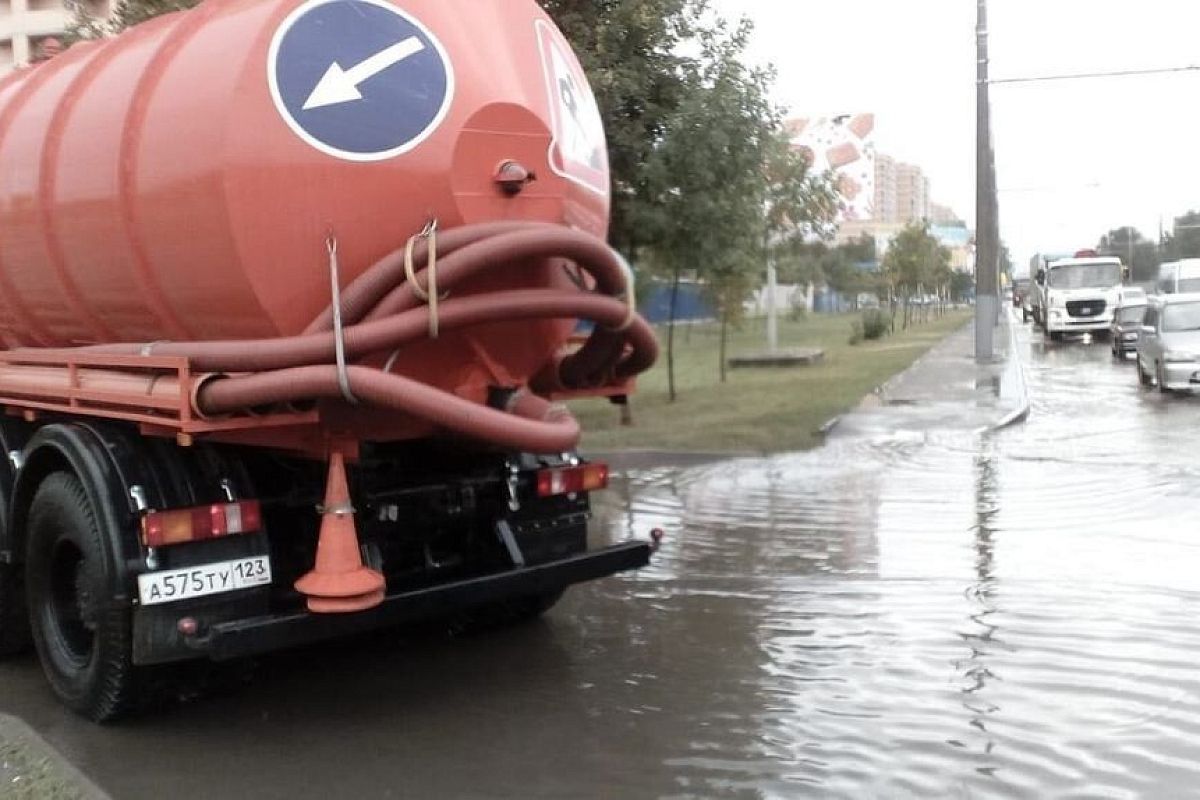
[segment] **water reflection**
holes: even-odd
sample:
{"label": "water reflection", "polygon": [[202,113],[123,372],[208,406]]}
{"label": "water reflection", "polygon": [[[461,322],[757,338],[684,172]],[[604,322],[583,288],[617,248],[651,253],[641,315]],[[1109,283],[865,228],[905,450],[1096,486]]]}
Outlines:
{"label": "water reflection", "polygon": [[[708,736],[688,757],[671,760],[689,786],[753,788],[757,796],[1011,796],[1144,794],[1150,786],[1176,796],[1200,779],[1200,754],[1182,744],[1200,733],[1200,677],[1180,667],[1200,640],[1200,579],[1194,530],[1200,475],[1192,455],[1200,444],[1200,400],[1167,405],[1139,390],[1131,375],[1095,347],[1034,353],[1030,379],[1037,402],[1029,424],[998,435],[979,436],[966,425],[933,426],[930,408],[876,410],[819,453],[628,475],[625,500],[600,512],[611,537],[634,535],[650,521],[673,532],[651,580],[628,579],[673,619],[662,635],[685,638],[702,629],[718,665],[697,662],[674,673],[677,680],[702,684],[716,673],[742,675],[735,690],[721,694],[720,713],[737,736]],[[695,595],[723,598],[725,612],[715,628],[691,616]],[[734,619],[754,629],[756,648],[748,650]]]}
{"label": "water reflection", "polygon": [[[997,614],[997,585],[994,568],[995,552],[994,532],[999,510],[999,489],[994,447],[990,437],[984,444],[985,451],[975,459],[976,520],[973,528],[975,555],[975,580],[966,590],[969,627],[960,634],[970,651],[968,656],[955,664],[962,675],[963,706],[969,713],[969,724],[978,733],[980,754],[986,756],[994,750],[995,742],[989,735],[987,722],[1000,708],[988,701],[985,691],[990,683],[998,678],[990,666],[990,652],[998,642],[999,624],[993,621]],[[995,766],[982,764],[975,769],[981,774],[991,776],[995,774]],[[952,739],[947,743],[959,747],[969,747],[965,741]]]}

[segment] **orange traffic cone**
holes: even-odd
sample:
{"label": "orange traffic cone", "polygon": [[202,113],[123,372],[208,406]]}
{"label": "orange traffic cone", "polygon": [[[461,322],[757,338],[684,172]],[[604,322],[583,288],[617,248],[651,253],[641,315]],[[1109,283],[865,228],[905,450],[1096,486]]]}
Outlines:
{"label": "orange traffic cone", "polygon": [[331,452],[324,505],[314,569],[295,582],[295,588],[307,596],[307,607],[313,613],[346,613],[370,609],[384,600],[385,580],[382,574],[365,566],[362,561],[345,472],[344,457],[340,450],[335,449]]}

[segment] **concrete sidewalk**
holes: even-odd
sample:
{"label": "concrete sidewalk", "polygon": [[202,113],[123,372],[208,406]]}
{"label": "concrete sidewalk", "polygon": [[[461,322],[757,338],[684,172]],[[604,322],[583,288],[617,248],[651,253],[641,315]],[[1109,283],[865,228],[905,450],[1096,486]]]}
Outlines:
{"label": "concrete sidewalk", "polygon": [[1024,376],[1024,356],[1020,351],[1009,313],[1006,307],[1002,313],[1002,321],[996,332],[996,357],[990,364],[977,364],[974,357],[974,321],[938,344],[904,372],[894,377],[837,422],[830,432],[830,438],[853,435],[877,434],[899,429],[914,431],[983,431],[1004,427],[1024,419],[1029,411],[1029,399]]}
{"label": "concrete sidewalk", "polygon": [[6,714],[0,714],[0,797],[12,800],[110,800],[109,795],[103,792],[22,720]]}

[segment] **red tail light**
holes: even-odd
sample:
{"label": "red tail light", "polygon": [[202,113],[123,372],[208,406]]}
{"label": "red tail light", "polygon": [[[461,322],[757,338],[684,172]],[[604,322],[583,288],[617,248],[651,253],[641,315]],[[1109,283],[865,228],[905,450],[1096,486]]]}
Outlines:
{"label": "red tail light", "polygon": [[584,465],[540,470],[537,474],[537,485],[538,495],[543,497],[600,490],[607,488],[609,476],[609,467],[602,463],[591,463]]}
{"label": "red tail light", "polygon": [[142,517],[141,524],[142,542],[147,548],[222,537],[229,535],[256,532],[262,528],[261,507],[257,500],[230,502],[188,508],[149,512]]}

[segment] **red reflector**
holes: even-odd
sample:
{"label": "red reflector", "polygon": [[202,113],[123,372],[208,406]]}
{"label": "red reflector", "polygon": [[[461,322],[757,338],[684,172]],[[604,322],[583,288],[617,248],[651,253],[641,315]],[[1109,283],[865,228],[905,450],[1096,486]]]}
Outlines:
{"label": "red reflector", "polygon": [[142,543],[148,547],[157,547],[258,531],[262,528],[261,509],[258,501],[250,500],[231,503],[221,503],[189,508],[149,512],[141,518]]}
{"label": "red reflector", "polygon": [[579,466],[540,470],[537,475],[538,496],[543,497],[600,490],[606,488],[608,484],[609,471],[607,465],[602,463],[593,463]]}

